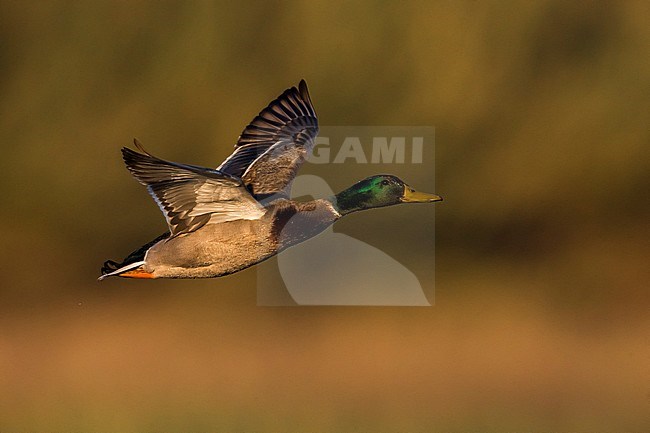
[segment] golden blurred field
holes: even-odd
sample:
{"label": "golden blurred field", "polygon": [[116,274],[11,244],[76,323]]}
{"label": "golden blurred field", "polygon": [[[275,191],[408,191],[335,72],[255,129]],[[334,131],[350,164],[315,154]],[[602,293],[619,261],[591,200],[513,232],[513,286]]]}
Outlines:
{"label": "golden blurred field", "polygon": [[[650,431],[650,151],[650,4],[646,2],[341,2],[0,2],[0,194],[0,432],[466,432],[470,431],[635,432]],[[124,169],[118,150],[137,136],[153,153],[175,161],[216,166],[229,154],[240,130],[265,104],[301,78],[306,78],[322,125],[428,125],[436,127],[435,170],[402,166],[306,166],[339,190],[372,173],[391,171],[423,190],[432,184],[445,201],[435,206],[435,306],[431,308],[257,308],[254,268],[222,279],[194,281],[95,281],[104,259],[117,259],[161,232],[166,225],[154,203]],[[433,207],[403,206],[344,218],[335,228],[390,253],[415,272],[426,290],[433,291]]]}

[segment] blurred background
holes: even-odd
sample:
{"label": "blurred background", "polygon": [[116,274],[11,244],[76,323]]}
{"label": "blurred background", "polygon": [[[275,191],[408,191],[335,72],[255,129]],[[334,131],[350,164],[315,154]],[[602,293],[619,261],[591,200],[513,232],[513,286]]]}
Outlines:
{"label": "blurred background", "polygon": [[[0,432],[345,431],[393,432],[440,431],[648,431],[650,427],[650,242],[650,154],[650,27],[648,2],[300,2],[1,2],[0,7],[0,194]],[[335,227],[394,256],[416,274],[427,291],[435,288],[434,308],[257,308],[255,267],[222,279],[187,281],[95,280],[104,259],[119,259],[166,229],[158,208],[122,166],[119,149],[138,137],[155,155],[182,162],[216,167],[228,154],[242,129],[269,101],[305,77],[322,125],[428,125],[436,127],[435,165],[409,166],[306,166],[304,173],[318,173],[337,191],[374,172],[392,172],[422,190],[434,190],[446,199],[435,206],[435,279],[434,274],[434,206],[401,206],[350,216]]]}

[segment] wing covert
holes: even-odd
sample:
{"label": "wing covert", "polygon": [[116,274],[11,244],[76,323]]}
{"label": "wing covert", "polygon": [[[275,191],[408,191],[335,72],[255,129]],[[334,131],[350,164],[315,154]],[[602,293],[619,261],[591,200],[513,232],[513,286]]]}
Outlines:
{"label": "wing covert", "polygon": [[192,232],[210,222],[223,222],[241,219],[259,219],[266,211],[247,191],[241,180],[215,170],[197,166],[180,164],[160,159],[148,153],[136,140],[135,145],[144,153],[140,153],[127,148],[121,149],[127,168],[136,179],[146,187],[163,212],[167,220],[172,237]]}

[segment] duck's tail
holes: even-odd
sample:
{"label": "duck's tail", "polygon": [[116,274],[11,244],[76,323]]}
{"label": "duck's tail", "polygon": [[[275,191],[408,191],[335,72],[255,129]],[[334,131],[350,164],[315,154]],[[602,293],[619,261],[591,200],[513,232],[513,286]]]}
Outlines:
{"label": "duck's tail", "polygon": [[154,278],[152,274],[145,271],[142,267],[145,262],[141,261],[130,263],[124,266],[119,267],[120,265],[113,261],[110,260],[105,262],[101,270],[102,274],[98,279],[99,282],[110,276],[118,276],[132,278]]}
{"label": "duck's tail", "polygon": [[110,276],[117,276],[135,278],[154,278],[151,274],[139,268],[144,264],[147,251],[154,245],[160,241],[169,237],[171,233],[167,232],[134,251],[130,254],[120,263],[111,260],[105,261],[101,269],[101,276],[97,279],[100,281]]}

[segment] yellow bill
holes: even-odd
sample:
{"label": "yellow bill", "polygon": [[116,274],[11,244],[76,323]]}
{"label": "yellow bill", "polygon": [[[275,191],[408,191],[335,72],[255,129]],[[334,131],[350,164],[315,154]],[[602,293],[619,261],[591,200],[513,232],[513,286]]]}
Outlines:
{"label": "yellow bill", "polygon": [[405,184],[404,193],[402,197],[401,196],[401,201],[407,203],[421,203],[441,201],[444,200],[440,196],[433,194],[426,193],[417,191]]}

